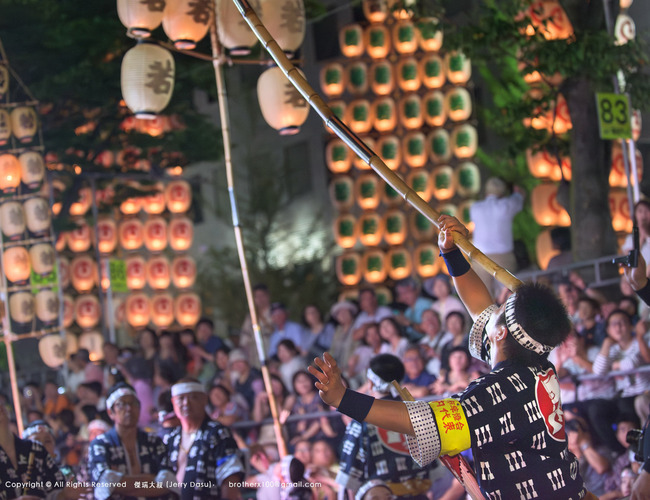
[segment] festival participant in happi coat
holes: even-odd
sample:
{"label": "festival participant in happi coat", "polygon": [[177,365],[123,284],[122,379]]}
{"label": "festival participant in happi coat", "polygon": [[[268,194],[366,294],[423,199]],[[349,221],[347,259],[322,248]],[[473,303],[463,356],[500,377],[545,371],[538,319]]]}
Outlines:
{"label": "festival participant in happi coat", "polygon": [[94,495],[97,500],[112,498],[127,500],[144,497],[174,498],[167,486],[175,482],[175,478],[169,466],[165,447],[161,439],[154,434],[150,434],[138,428],[138,422],[140,414],[140,405],[134,389],[128,384],[121,382],[112,387],[108,392],[106,401],[107,411],[114,424],[113,428],[95,438],[90,444],[88,450],[88,469],[91,481],[95,483]]}
{"label": "festival participant in happi coat", "polygon": [[547,359],[548,353],[565,339],[572,325],[560,301],[550,289],[540,284],[522,284],[501,307],[494,304],[488,291],[454,243],[454,233],[468,236],[468,231],[456,218],[440,215],[439,247],[461,298],[475,322],[470,335],[470,352],[490,364],[493,371],[471,383],[465,391],[455,397],[433,402],[397,402],[377,399],[346,389],[341,381],[340,370],[333,358],[327,354],[309,369],[319,380],[317,386],[325,403],[358,420],[408,435],[411,454],[418,463],[426,465],[441,455],[454,455],[471,447],[479,486],[486,498],[507,500],[518,498],[571,499],[596,498],[585,489],[576,458],[568,451],[558,380],[553,366]]}
{"label": "festival participant in happi coat", "polygon": [[196,379],[185,377],[172,387],[172,401],[175,412],[182,424],[164,437],[171,465],[177,480],[182,486],[180,493],[181,500],[213,499],[218,500],[222,498],[232,500],[241,499],[240,484],[245,470],[240,458],[239,450],[229,429],[218,422],[212,421],[206,413],[207,395],[203,386]]}

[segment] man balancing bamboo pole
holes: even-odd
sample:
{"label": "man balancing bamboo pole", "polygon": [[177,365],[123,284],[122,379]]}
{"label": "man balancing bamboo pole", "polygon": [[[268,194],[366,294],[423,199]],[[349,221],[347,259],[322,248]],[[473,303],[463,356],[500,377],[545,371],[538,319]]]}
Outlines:
{"label": "man balancing bamboo pole", "polygon": [[442,455],[454,455],[471,448],[473,453],[476,473],[482,493],[489,499],[596,499],[586,488],[578,470],[578,461],[568,450],[558,381],[554,366],[547,359],[548,353],[565,339],[572,326],[563,305],[553,291],[541,284],[522,284],[501,307],[494,304],[488,291],[455,244],[454,238],[459,234],[466,239],[468,231],[456,218],[441,214],[439,218],[439,247],[460,297],[474,320],[469,342],[472,355],[490,364],[493,371],[471,383],[465,391],[451,398],[433,402],[405,402],[378,400],[345,388],[336,361],[328,354],[315,359],[309,370],[318,380],[316,385],[324,402],[352,418],[407,435],[410,453],[422,467]]}

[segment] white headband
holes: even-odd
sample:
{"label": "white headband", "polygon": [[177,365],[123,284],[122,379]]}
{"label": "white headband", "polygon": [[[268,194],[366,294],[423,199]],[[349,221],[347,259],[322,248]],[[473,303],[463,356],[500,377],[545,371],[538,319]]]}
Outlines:
{"label": "white headband", "polygon": [[172,397],[175,397],[184,394],[195,392],[206,393],[203,385],[197,382],[183,382],[172,385],[171,392]]}
{"label": "white headband", "polygon": [[[492,304],[485,309],[475,320],[470,331],[469,340],[469,351],[474,358],[481,360],[481,353],[483,345],[483,332],[493,312],[499,308],[496,304]],[[489,343],[486,348],[489,349]]]}
{"label": "white headband", "polygon": [[382,480],[378,479],[372,479],[363,484],[358,490],[355,496],[355,500],[363,500],[364,495],[371,489],[375,487],[384,487],[390,491],[390,487]]}
{"label": "white headband", "polygon": [[507,299],[505,309],[506,323],[508,330],[518,343],[525,348],[533,351],[541,355],[549,352],[553,350],[552,346],[545,345],[532,338],[515,319],[515,307],[516,293],[514,293]]}
{"label": "white headband", "polygon": [[44,424],[39,424],[37,425],[32,425],[25,428],[22,435],[22,439],[27,439],[34,434],[42,431],[46,431],[54,437],[54,433],[52,428]]}
{"label": "white headband", "polygon": [[367,378],[372,382],[374,387],[376,391],[384,393],[389,393],[389,391],[394,398],[399,394],[391,382],[385,381],[370,368],[367,368]]}
{"label": "white headband", "polygon": [[137,395],[134,390],[127,387],[123,387],[119,389],[110,394],[110,395],[106,400],[106,407],[110,409],[118,399],[125,396],[130,395],[134,396],[137,400]]}

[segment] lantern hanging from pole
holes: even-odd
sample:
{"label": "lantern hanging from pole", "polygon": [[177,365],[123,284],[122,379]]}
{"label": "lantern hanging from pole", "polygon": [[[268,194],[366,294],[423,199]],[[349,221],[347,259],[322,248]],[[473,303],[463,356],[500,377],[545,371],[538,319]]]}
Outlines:
{"label": "lantern hanging from pole", "polygon": [[81,334],[78,341],[78,347],[88,350],[91,362],[96,362],[103,359],[103,353],[104,337],[99,331],[89,331]]}
{"label": "lantern hanging from pole", "polygon": [[68,246],[73,252],[78,253],[89,251],[92,242],[91,229],[84,219],[76,220],[77,228],[68,232],[67,242],[68,240]]}
{"label": "lantern hanging from pole", "polygon": [[388,6],[386,0],[362,0],[362,6],[364,15],[370,23],[382,23],[387,19],[388,15]]}
{"label": "lantern hanging from pole", "polygon": [[451,135],[451,143],[455,158],[464,159],[473,157],[476,153],[478,145],[478,138],[476,128],[473,126],[468,124],[464,124],[454,128]]}
{"label": "lantern hanging from pole", "polygon": [[531,149],[526,150],[526,158],[528,167],[531,174],[532,175],[537,178],[545,178],[550,177],[551,173],[555,167],[557,160],[548,150],[543,149],[535,152]]}
{"label": "lantern hanging from pole", "polygon": [[410,233],[419,241],[428,241],[433,240],[436,236],[436,228],[434,224],[430,222],[428,218],[417,211],[412,211],[409,216],[410,220]]}
{"label": "lantern hanging from pole", "polygon": [[337,277],[340,283],[347,286],[353,286],[359,283],[361,276],[361,260],[358,254],[351,252],[347,252],[337,257],[336,262],[336,271]]}
{"label": "lantern hanging from pole", "polygon": [[407,179],[407,184],[422,198],[427,202],[431,199],[431,191],[428,172],[422,168],[414,169],[409,173]]}
{"label": "lantern hanging from pole", "polygon": [[327,144],[325,152],[326,160],[327,165],[331,172],[335,173],[344,173],[349,171],[351,163],[351,153],[343,141],[339,139],[333,139]]}
{"label": "lantern hanging from pole", "polygon": [[22,291],[20,292],[12,293],[9,298],[9,310],[12,323],[23,325],[32,323],[35,313],[34,295],[27,291]]}
{"label": "lantern hanging from pole", "polygon": [[[278,66],[267,69],[259,78],[257,84],[257,92],[259,104],[265,121],[273,128],[279,131],[280,135],[293,135],[299,132],[300,126],[306,121],[309,111],[309,105],[305,99],[286,77]],[[298,70],[304,76],[305,74]]]}
{"label": "lantern hanging from pole", "polygon": [[[627,186],[627,178],[625,171],[623,153],[620,141],[615,141],[612,146],[612,160],[609,178],[609,185],[612,187],[620,187],[622,188]],[[632,185],[634,185],[641,182],[643,175],[643,158],[640,151],[636,149],[637,179],[631,178]],[[629,154],[629,147],[628,149],[628,156]]]}
{"label": "lantern hanging from pole", "polygon": [[121,246],[126,250],[135,250],[141,247],[144,241],[143,223],[137,219],[127,219],[120,223],[119,228],[119,238]]}
{"label": "lantern hanging from pole", "polygon": [[443,39],[443,32],[440,28],[438,19],[431,17],[426,17],[418,20],[416,24],[416,34],[419,47],[426,52],[437,52],[442,47]]}
{"label": "lantern hanging from pole", "polygon": [[97,269],[95,261],[89,256],[80,256],[73,259],[70,265],[70,273],[72,285],[78,292],[82,293],[91,291],[94,287],[97,281]]}
{"label": "lantern hanging from pole", "polygon": [[101,313],[100,303],[97,297],[91,294],[82,294],[76,298],[74,307],[75,313],[75,318],[77,323],[81,328],[86,329],[95,327],[98,324]]}
{"label": "lantern hanging from pole", "polygon": [[[217,31],[219,39],[222,45],[228,49],[230,55],[235,56],[245,56],[251,53],[251,47],[255,45],[258,40],[244,18],[239,12],[234,3],[228,0],[217,0]],[[260,6],[258,1],[250,2],[256,12],[260,12]]]}
{"label": "lantern hanging from pole", "polygon": [[481,178],[479,169],[473,162],[463,162],[454,169],[455,183],[457,187],[457,193],[463,197],[470,197],[477,196],[481,187]]}
{"label": "lantern hanging from pole", "polygon": [[214,4],[212,0],[166,0],[166,4],[162,21],[162,25],[165,32],[177,49],[191,50],[195,48],[197,43],[204,38],[208,31],[214,10]]}
{"label": "lantern hanging from pole", "polygon": [[361,95],[366,93],[368,89],[368,72],[366,64],[362,62],[355,62],[350,64],[346,68],[346,86],[349,93],[353,95]]}
{"label": "lantern hanging from pole", "polygon": [[42,289],[34,296],[36,316],[40,322],[46,325],[52,324],[58,320],[59,304],[58,294],[50,289]]}
{"label": "lantern hanging from pole", "polygon": [[371,117],[372,126],[379,132],[388,132],[394,130],[397,124],[397,115],[394,98],[388,96],[384,96],[373,101],[370,115]]}
{"label": "lantern hanging from pole", "polygon": [[359,235],[360,242],[365,246],[378,246],[383,236],[384,226],[383,218],[377,212],[364,212],[358,220],[358,227],[357,231]]}
{"label": "lantern hanging from pole", "polygon": [[5,249],[3,256],[3,270],[6,278],[11,282],[15,284],[24,284],[29,278],[31,270],[29,252],[23,247],[17,246]]}
{"label": "lantern hanging from pole", "polygon": [[543,270],[547,270],[550,259],[559,254],[558,250],[553,248],[553,243],[551,237],[551,228],[547,228],[539,233],[537,237],[535,246],[538,265]]}
{"label": "lantern hanging from pole", "polygon": [[23,203],[23,209],[25,213],[25,220],[27,227],[34,237],[44,236],[49,232],[51,219],[50,207],[45,198],[42,198],[31,198]]}
{"label": "lantern hanging from pole", "polygon": [[534,217],[537,223],[543,226],[560,226],[567,227],[571,224],[571,220],[567,212],[557,201],[557,185],[553,183],[542,183],[535,187],[531,194],[531,203]]}
{"label": "lantern hanging from pole", "polygon": [[85,214],[89,209],[92,203],[92,192],[90,188],[86,187],[78,190],[78,199],[70,205],[69,214],[72,216],[81,216]]}
{"label": "lantern hanging from pole", "polygon": [[339,42],[342,54],[349,58],[353,58],[361,56],[364,50],[363,37],[363,30],[359,24],[350,24],[343,27],[339,34]]}
{"label": "lantern hanging from pole", "polygon": [[330,199],[335,208],[339,211],[344,211],[350,209],[354,203],[353,191],[354,183],[351,177],[347,176],[337,176],[331,181],[329,189]]}
{"label": "lantern hanging from pole", "polygon": [[149,260],[146,265],[146,273],[147,281],[150,287],[155,290],[167,289],[169,287],[171,280],[171,276],[169,262],[165,256],[157,256],[150,259]]}
{"label": "lantern hanging from pole", "polygon": [[40,243],[32,246],[29,250],[31,264],[34,272],[39,275],[48,275],[54,270],[55,262],[55,254],[54,247],[49,243]]}
{"label": "lantern hanging from pole", "polygon": [[127,28],[127,33],[137,38],[146,38],[150,36],[152,31],[156,29],[161,24],[163,17],[163,12],[166,5],[164,1],[147,1],[117,0],[117,6],[118,16],[123,25]]}
{"label": "lantern hanging from pole", "polygon": [[401,245],[405,240],[407,232],[407,225],[404,213],[400,210],[393,209],[386,213],[384,218],[385,222],[384,225],[385,229],[384,236],[385,241],[390,245]]}
{"label": "lantern hanging from pole", "polygon": [[445,62],[447,78],[450,82],[456,85],[467,83],[471,77],[471,61],[461,52],[449,52],[445,57]]}
{"label": "lantern hanging from pole", "polygon": [[449,118],[453,121],[462,121],[466,120],[471,116],[472,110],[472,103],[470,94],[464,87],[456,87],[447,92],[445,97]]}
{"label": "lantern hanging from pole", "polygon": [[23,206],[18,201],[9,201],[0,205],[0,226],[5,237],[11,240],[19,239],[23,236],[26,227],[24,217]]}
{"label": "lantern hanging from pole", "polygon": [[376,249],[370,249],[365,252],[362,259],[362,264],[361,266],[364,278],[367,282],[373,284],[383,282],[386,278],[387,274],[386,265],[386,257],[383,251]]}
{"label": "lantern hanging from pole", "polygon": [[366,28],[364,34],[366,49],[369,56],[374,59],[384,59],[388,56],[391,47],[389,30],[383,25],[376,24],[378,25],[371,25]]}
{"label": "lantern hanging from pole", "polygon": [[193,293],[181,293],[175,300],[174,309],[177,322],[183,327],[194,327],[198,321],[201,315],[201,302],[199,296]]}
{"label": "lantern hanging from pole", "polygon": [[139,118],[152,119],[169,104],[173,90],[175,66],[172,54],[167,50],[157,45],[150,43],[139,43],[126,53],[122,61],[121,74],[121,85],[123,97],[129,109]]}
{"label": "lantern hanging from pole", "polygon": [[433,54],[428,54],[420,60],[419,67],[420,76],[423,84],[428,88],[433,89],[441,88],[445,84],[446,78],[443,61],[440,56]]}
{"label": "lantern hanging from pole", "polygon": [[416,247],[413,257],[417,274],[422,278],[428,278],[434,276],[440,272],[441,264],[439,257],[439,249],[436,245],[429,243],[422,243]]}
{"label": "lantern hanging from pole", "polygon": [[350,214],[343,214],[336,218],[334,222],[334,227],[333,227],[336,244],[344,249],[350,249],[356,244],[357,236],[357,229],[356,220],[354,216]]}
{"label": "lantern hanging from pole", "polygon": [[30,190],[37,189],[41,184],[45,175],[45,166],[43,158],[41,154],[35,151],[29,151],[21,154],[18,158],[21,168],[21,178],[24,185]]}
{"label": "lantern hanging from pole", "polygon": [[304,4],[304,0],[261,0],[260,11],[260,18],[271,35],[290,59],[298,51],[304,40],[306,29],[306,21]]}
{"label": "lantern hanging from pole", "polygon": [[195,282],[197,270],[195,261],[192,257],[185,255],[181,256],[178,256],[173,259],[171,266],[171,275],[173,284],[176,288],[183,289],[191,287]]}
{"label": "lantern hanging from pole", "polygon": [[421,85],[421,79],[417,60],[413,57],[408,57],[400,60],[397,66],[397,78],[399,87],[404,91],[407,92],[417,91]]}
{"label": "lantern hanging from pole", "polygon": [[363,174],[357,178],[355,185],[355,199],[360,207],[365,210],[375,210],[379,204],[380,198],[379,181],[376,175],[372,174]]}
{"label": "lantern hanging from pole", "polygon": [[111,219],[102,219],[97,222],[98,244],[98,250],[103,254],[107,254],[112,252],[115,250],[117,243],[117,227],[115,221]]}
{"label": "lantern hanging from pole", "polygon": [[179,252],[187,250],[191,247],[193,239],[193,225],[191,220],[186,217],[173,217],[169,223],[168,228],[169,244],[172,250]]}
{"label": "lantern hanging from pole", "polygon": [[[373,124],[372,119],[372,114],[370,108],[370,102],[365,99],[358,99],[349,103],[349,104],[346,110],[347,117],[346,121],[352,131],[358,134],[363,134],[368,133],[371,129]],[[375,105],[377,101],[373,102],[373,106]]]}
{"label": "lantern hanging from pole", "polygon": [[396,51],[400,54],[411,54],[415,52],[418,45],[415,26],[410,20],[404,20],[396,22],[392,29],[393,41]]}
{"label": "lantern hanging from pole", "polygon": [[64,328],[69,328],[74,321],[75,317],[75,301],[71,295],[65,294],[63,297],[63,324]]}
{"label": "lantern hanging from pole", "polygon": [[455,195],[456,187],[454,172],[450,166],[444,165],[435,168],[431,174],[433,189],[433,194],[437,200],[449,200]]}
{"label": "lantern hanging from pole", "polygon": [[373,63],[370,69],[371,87],[372,90],[376,95],[383,96],[390,94],[394,88],[394,81],[393,68],[391,63],[386,60]]}
{"label": "lantern hanging from pole", "polygon": [[192,191],[189,183],[183,180],[175,180],[170,182],[165,189],[165,198],[168,210],[172,213],[183,213],[188,211],[191,205],[192,197]]}
{"label": "lantern hanging from pole", "polygon": [[156,186],[157,192],[151,194],[144,197],[142,205],[144,210],[147,214],[154,215],[160,214],[164,211],[166,207],[166,203],[164,189],[161,183],[157,183]]}
{"label": "lantern hanging from pole", "polygon": [[447,118],[447,103],[443,93],[439,91],[430,91],[423,97],[423,113],[425,122],[430,126],[439,127],[443,126]]}
{"label": "lantern hanging from pole", "polygon": [[61,287],[64,289],[70,287],[70,263],[68,259],[64,257],[58,257],[58,270],[60,279]]}
{"label": "lantern hanging from pole", "polygon": [[323,93],[329,97],[336,97],[341,95],[345,89],[344,76],[344,68],[340,63],[334,62],[326,65],[320,70],[320,83]]}
{"label": "lantern hanging from pole", "polygon": [[420,96],[416,94],[408,94],[400,99],[399,108],[400,121],[405,128],[412,130],[421,128],[423,123],[422,102]]}
{"label": "lantern hanging from pole", "polygon": [[390,278],[397,281],[406,278],[410,276],[412,272],[412,259],[410,254],[404,247],[390,248],[387,254],[388,270],[388,274]]}
{"label": "lantern hanging from pole", "polygon": [[165,328],[171,325],[174,320],[174,301],[170,293],[161,293],[154,295],[150,302],[150,312],[151,320],[156,327]]}
{"label": "lantern hanging from pole", "polygon": [[399,139],[395,135],[381,136],[377,143],[377,152],[387,166],[394,171],[399,168],[401,161],[401,147]]}
{"label": "lantern hanging from pole", "polygon": [[[361,170],[370,170],[371,168],[366,162],[366,161],[357,155],[353,153],[351,153],[353,157],[352,162],[356,169]],[[368,147],[370,149],[374,151],[375,145],[375,140],[368,136],[365,136],[360,138]]]}
{"label": "lantern hanging from pole", "polygon": [[12,193],[16,191],[21,181],[21,167],[17,158],[11,154],[4,154],[0,156],[0,190],[4,193]]}
{"label": "lantern hanging from pole", "polygon": [[66,360],[66,352],[64,339],[58,334],[49,334],[39,338],[38,346],[39,354],[44,364],[50,368],[55,369],[64,364]]}
{"label": "lantern hanging from pole", "polygon": [[[11,120],[10,115],[8,111],[4,109],[0,109],[0,146],[6,145],[11,135]],[[5,65],[0,65],[0,69],[6,69]],[[8,80],[4,83],[8,84]]]}
{"label": "lantern hanging from pole", "polygon": [[143,293],[139,292],[130,295],[127,297],[125,306],[126,312],[126,317],[128,324],[135,328],[143,328],[149,323],[150,315],[149,298]]}
{"label": "lantern hanging from pole", "polygon": [[127,287],[131,290],[139,290],[145,287],[146,281],[146,266],[144,258],[141,256],[137,255],[128,257],[125,262]]}
{"label": "lantern hanging from pole", "polygon": [[38,121],[36,113],[32,107],[24,106],[13,108],[10,115],[11,121],[11,129],[15,138],[22,143],[30,143],[37,131],[38,125]]}
{"label": "lantern hanging from pole", "polygon": [[167,224],[164,218],[157,216],[148,218],[144,225],[144,243],[146,248],[151,252],[159,252],[163,250],[167,247]]}
{"label": "lantern hanging from pole", "polygon": [[427,160],[426,140],[423,133],[413,131],[415,132],[410,132],[403,137],[403,146],[402,148],[404,157],[408,165],[413,168],[421,167],[425,165]]}

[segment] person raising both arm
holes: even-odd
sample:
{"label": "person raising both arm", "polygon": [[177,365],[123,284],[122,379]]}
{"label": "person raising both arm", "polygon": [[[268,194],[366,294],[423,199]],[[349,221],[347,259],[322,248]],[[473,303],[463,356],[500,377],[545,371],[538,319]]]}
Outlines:
{"label": "person raising both arm", "polygon": [[365,421],[388,430],[407,434],[411,456],[422,466],[442,455],[454,455],[471,447],[479,484],[486,498],[596,498],[586,490],[575,458],[568,450],[558,380],[553,366],[547,359],[548,353],[565,339],[572,326],[561,302],[549,288],[539,284],[522,284],[501,307],[492,303],[490,293],[454,243],[454,234],[468,235],[468,230],[455,218],[442,214],[438,220],[440,227],[438,244],[459,295],[474,320],[469,342],[471,354],[489,363],[493,371],[471,383],[465,391],[453,397],[429,403],[378,400],[345,388],[341,380],[341,372],[335,360],[326,353],[322,359],[316,358],[309,371],[319,379],[316,385],[325,404],[337,407],[338,411],[360,421]]}

